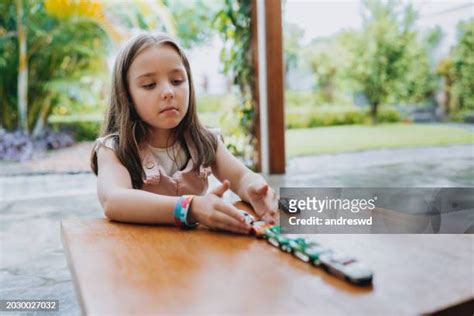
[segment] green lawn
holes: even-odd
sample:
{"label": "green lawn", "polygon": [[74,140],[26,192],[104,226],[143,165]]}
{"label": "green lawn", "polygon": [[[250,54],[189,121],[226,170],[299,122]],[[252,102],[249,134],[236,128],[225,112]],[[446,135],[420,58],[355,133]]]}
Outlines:
{"label": "green lawn", "polygon": [[454,144],[474,144],[474,133],[467,130],[455,127],[432,124],[400,124],[383,124],[376,126],[355,125],[347,126],[340,126],[304,129],[292,129],[286,131],[286,152],[289,157],[327,153],[335,153],[373,149],[407,147],[440,146]]}

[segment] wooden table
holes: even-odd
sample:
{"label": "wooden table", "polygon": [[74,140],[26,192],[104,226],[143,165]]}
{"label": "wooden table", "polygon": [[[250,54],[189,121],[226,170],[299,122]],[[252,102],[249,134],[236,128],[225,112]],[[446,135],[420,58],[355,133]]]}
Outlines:
{"label": "wooden table", "polygon": [[328,246],[356,256],[374,270],[373,286],[363,288],[351,285],[272,247],[265,241],[246,236],[213,232],[203,229],[183,231],[173,227],[116,223],[103,219],[67,220],[61,223],[62,238],[83,314],[97,315],[108,314],[112,315],[133,314],[139,315],[164,314],[225,314],[260,315],[264,314],[347,315],[410,315],[436,312],[455,305],[457,309],[448,309],[446,314],[474,313],[473,273],[474,235],[317,235],[318,240]]}

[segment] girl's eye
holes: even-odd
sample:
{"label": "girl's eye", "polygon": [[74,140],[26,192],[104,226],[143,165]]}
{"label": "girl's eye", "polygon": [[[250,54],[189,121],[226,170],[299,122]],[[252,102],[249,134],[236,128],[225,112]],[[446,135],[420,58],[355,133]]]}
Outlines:
{"label": "girl's eye", "polygon": [[175,85],[181,85],[179,84],[183,83],[184,80],[178,79],[174,80],[172,80],[172,83]]}
{"label": "girl's eye", "polygon": [[148,90],[151,89],[153,89],[154,88],[156,84],[154,83],[149,83],[151,84],[143,85],[142,87]]}

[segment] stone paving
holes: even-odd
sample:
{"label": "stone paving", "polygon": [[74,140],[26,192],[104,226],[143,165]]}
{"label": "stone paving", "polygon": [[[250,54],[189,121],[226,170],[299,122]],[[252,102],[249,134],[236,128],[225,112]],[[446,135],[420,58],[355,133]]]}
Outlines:
{"label": "stone paving", "polygon": [[86,173],[90,172],[89,159],[93,143],[94,142],[81,142],[73,146],[52,151],[45,154],[40,159],[28,161],[20,163],[12,162],[0,162],[0,177],[4,176],[27,175],[32,174],[36,175],[40,174],[59,173],[66,173],[71,174],[82,173]]}
{"label": "stone paving", "polygon": [[[95,218],[103,216],[95,192],[95,176],[86,172],[86,167],[82,166],[75,171],[83,173],[68,174],[19,175],[22,172],[10,173],[17,176],[0,176],[0,299],[59,299],[60,315],[79,315],[80,312],[60,238],[60,220],[75,218]],[[283,176],[272,176],[268,178],[271,185],[276,188],[283,186],[346,186],[412,187],[417,186],[474,186],[474,145],[458,145],[445,147],[383,150],[296,158],[288,162],[287,174]],[[216,185],[216,180],[211,180],[211,186]]]}

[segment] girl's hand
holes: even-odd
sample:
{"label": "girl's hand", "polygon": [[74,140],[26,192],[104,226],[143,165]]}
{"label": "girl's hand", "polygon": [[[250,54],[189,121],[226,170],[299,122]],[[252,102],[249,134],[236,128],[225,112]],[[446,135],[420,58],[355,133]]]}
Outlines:
{"label": "girl's hand", "polygon": [[188,217],[193,220],[205,225],[212,229],[229,231],[237,233],[248,234],[250,231],[250,225],[246,223],[243,215],[233,205],[226,202],[222,199],[223,194],[229,189],[230,185],[227,180],[205,196],[194,196],[191,206],[191,209],[188,214]]}
{"label": "girl's hand", "polygon": [[261,219],[270,224],[276,224],[278,221],[278,197],[276,193],[269,187],[267,183],[251,183],[247,188],[248,198],[249,196],[249,201],[253,208],[256,213]]}

